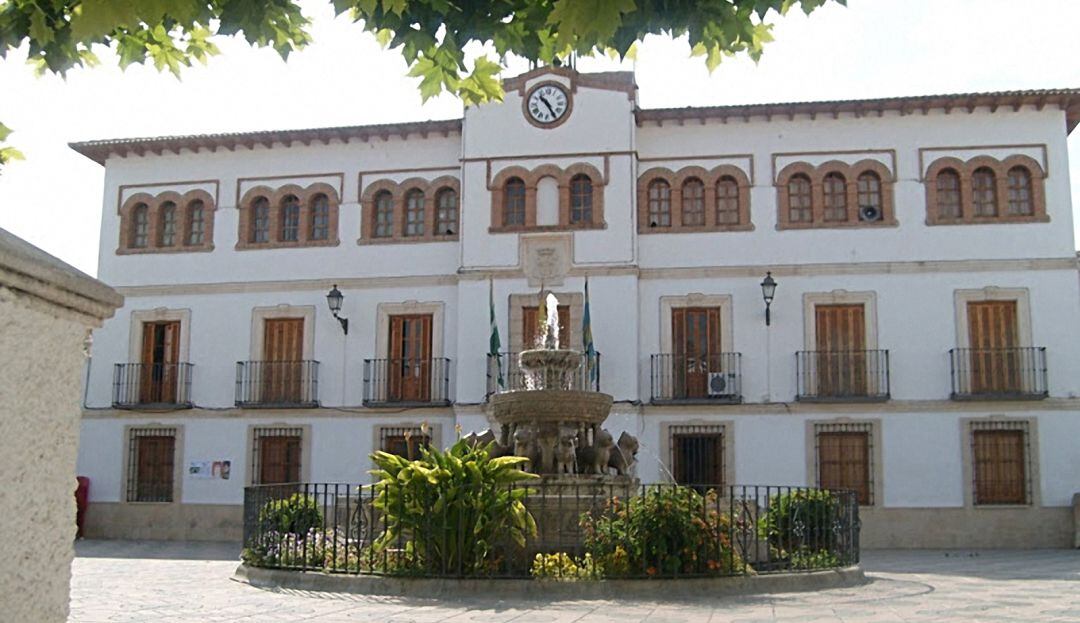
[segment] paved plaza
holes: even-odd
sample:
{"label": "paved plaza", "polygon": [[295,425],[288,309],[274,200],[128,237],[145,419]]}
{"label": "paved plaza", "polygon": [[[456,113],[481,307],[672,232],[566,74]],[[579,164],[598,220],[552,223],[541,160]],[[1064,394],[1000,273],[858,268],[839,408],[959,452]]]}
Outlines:
{"label": "paved plaza", "polygon": [[128,621],[239,622],[287,621],[421,623],[478,621],[485,623],[660,623],[809,621],[824,622],[978,621],[983,622],[1080,621],[1080,551],[873,551],[864,553],[864,567],[871,581],[866,586],[817,592],[714,598],[668,603],[633,601],[573,602],[501,601],[464,597],[459,601],[439,601],[255,588],[229,579],[237,564],[238,547],[230,544],[84,541],[77,544],[73,569],[71,621],[85,623]]}

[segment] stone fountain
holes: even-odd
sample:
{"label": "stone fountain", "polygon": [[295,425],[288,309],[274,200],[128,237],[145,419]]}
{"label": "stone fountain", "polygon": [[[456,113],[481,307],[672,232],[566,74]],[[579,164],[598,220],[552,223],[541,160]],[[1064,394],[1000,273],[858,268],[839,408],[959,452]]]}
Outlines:
{"label": "stone fountain", "polygon": [[616,445],[610,433],[601,427],[612,407],[612,395],[588,390],[591,360],[580,351],[561,347],[559,343],[558,300],[549,292],[545,301],[547,314],[535,346],[519,354],[519,365],[525,376],[524,386],[493,395],[489,402],[490,414],[500,427],[498,442],[502,452],[530,458],[529,469],[542,477],[544,483],[580,485],[586,483],[636,485],[634,474],[638,440],[624,431]]}

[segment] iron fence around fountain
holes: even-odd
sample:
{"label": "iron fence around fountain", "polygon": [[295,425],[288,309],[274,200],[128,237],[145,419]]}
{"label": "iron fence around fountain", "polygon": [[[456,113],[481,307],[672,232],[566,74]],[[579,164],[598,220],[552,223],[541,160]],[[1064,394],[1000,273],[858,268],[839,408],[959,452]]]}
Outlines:
{"label": "iron fence around fountain", "polygon": [[[528,384],[528,373],[520,366],[519,352],[505,352],[496,354],[487,354],[487,388],[485,398],[497,393],[532,389]],[[591,355],[584,353],[579,354],[579,363],[568,376],[569,386],[561,389],[600,392],[601,354],[597,352]]]}
{"label": "iron fence around fountain", "polygon": [[[537,482],[488,488],[486,492],[525,491],[522,502],[536,522],[536,532],[521,545],[510,538],[511,530],[476,531],[477,512],[461,505],[442,522],[434,510],[467,493],[429,490],[430,496],[405,530],[400,518],[418,503],[397,496],[380,484],[298,483],[247,486],[244,499],[244,563],[263,568],[348,574],[442,578],[533,578],[537,555],[563,553],[581,562],[586,552],[605,569],[604,578],[660,578],[711,577],[803,572],[842,568],[859,563],[859,508],[855,491],[783,486],[647,485],[584,480],[575,484]],[[666,528],[654,535],[638,513],[652,505],[651,512],[663,514],[666,503],[670,520],[695,537],[678,541],[679,531]],[[508,508],[494,507],[481,511],[493,518]],[[558,579],[564,571],[555,566],[546,579]]]}

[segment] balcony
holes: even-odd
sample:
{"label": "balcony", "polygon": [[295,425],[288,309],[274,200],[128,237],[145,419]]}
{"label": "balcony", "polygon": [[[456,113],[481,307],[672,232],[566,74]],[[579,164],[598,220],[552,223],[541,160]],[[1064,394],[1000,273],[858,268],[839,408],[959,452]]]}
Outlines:
{"label": "balcony", "polygon": [[741,353],[729,352],[706,355],[658,354],[651,355],[651,403],[656,404],[737,404],[742,401],[741,384]]}
{"label": "balcony", "polygon": [[856,351],[800,351],[796,353],[796,362],[798,386],[796,400],[803,402],[886,402],[890,396],[889,355],[887,350],[860,350]]}
{"label": "balcony", "polygon": [[237,362],[237,370],[235,403],[237,407],[258,408],[305,408],[318,407],[318,361],[307,360],[303,361],[251,361]]}
{"label": "balcony", "polygon": [[159,410],[192,408],[190,396],[193,364],[184,363],[151,364],[135,363],[119,363],[114,366],[113,397],[112,404],[115,409],[144,409]]}
{"label": "balcony", "polygon": [[363,404],[370,407],[432,407],[447,406],[451,404],[449,391],[450,381],[450,358],[426,358],[422,359],[400,358],[364,359]]}
{"label": "balcony", "polygon": [[1018,348],[980,349],[958,348],[949,350],[952,387],[951,396],[952,400],[1038,400],[1048,397],[1046,347],[1016,347]]}
{"label": "balcony", "polygon": [[[512,391],[529,390],[526,374],[519,366],[519,353],[513,352],[487,354],[487,389],[485,398],[497,393]],[[600,353],[596,353],[591,357],[581,352],[578,365],[568,377],[568,386],[564,389],[573,390],[598,392],[600,385],[601,357]]]}

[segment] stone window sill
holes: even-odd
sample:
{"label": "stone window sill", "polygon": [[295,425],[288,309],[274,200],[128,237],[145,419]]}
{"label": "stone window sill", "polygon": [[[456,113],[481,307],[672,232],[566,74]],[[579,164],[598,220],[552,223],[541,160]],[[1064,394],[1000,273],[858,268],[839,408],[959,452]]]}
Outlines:
{"label": "stone window sill", "polygon": [[327,240],[315,241],[281,242],[253,243],[237,243],[235,249],[239,251],[280,249],[291,248],[324,247],[331,247],[340,245],[340,241],[336,238]]}
{"label": "stone window sill", "polygon": [[584,230],[600,230],[607,229],[606,221],[599,223],[573,224],[548,225],[544,226],[507,226],[489,227],[488,232],[493,234],[514,233],[538,233],[561,232]]}
{"label": "stone window sill", "polygon": [[165,254],[189,253],[210,252],[214,250],[214,244],[210,244],[193,246],[160,247],[126,248],[121,247],[116,250],[117,255]]}
{"label": "stone window sill", "polygon": [[430,236],[398,237],[362,238],[357,239],[357,245],[409,244],[448,242],[455,242],[459,240],[459,235]]}
{"label": "stone window sill", "polygon": [[643,235],[654,234],[672,234],[695,233],[713,233],[736,232],[746,232],[755,230],[755,226],[751,223],[747,224],[714,226],[712,227],[690,227],[684,226],[662,227],[649,227],[639,228],[639,234]]}
{"label": "stone window sill", "polygon": [[1030,216],[1015,216],[989,217],[966,219],[926,219],[926,225],[931,226],[966,225],[981,225],[1014,224],[1043,223],[1051,222],[1049,215],[1032,215]]}
{"label": "stone window sill", "polygon": [[801,230],[824,229],[875,229],[895,227],[899,227],[899,222],[894,219],[889,220],[875,221],[856,221],[809,223],[779,223],[776,227],[777,230]]}

